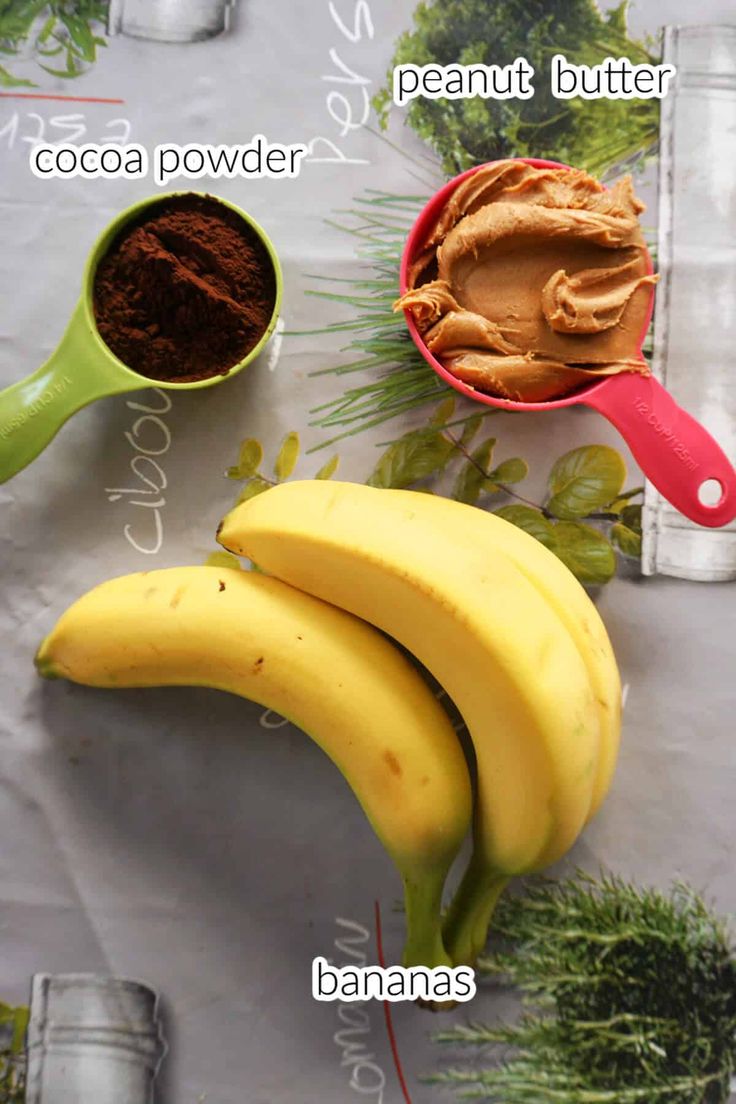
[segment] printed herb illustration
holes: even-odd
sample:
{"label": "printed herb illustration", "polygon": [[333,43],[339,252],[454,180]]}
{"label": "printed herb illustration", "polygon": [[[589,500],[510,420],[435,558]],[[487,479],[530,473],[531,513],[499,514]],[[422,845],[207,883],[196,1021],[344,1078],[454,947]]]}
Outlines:
{"label": "printed herb illustration", "polygon": [[[282,441],[273,465],[272,474],[265,474],[262,470],[264,451],[260,442],[251,438],[246,439],[241,443],[237,463],[226,471],[228,478],[244,482],[244,486],[237,500],[237,504],[245,501],[275,485],[286,480],[292,475],[299,458],[301,447],[299,435],[295,430],[286,434]],[[317,479],[330,479],[335,473],[339,465],[339,456],[334,456],[322,465],[313,477]]]}
{"label": "printed herb illustration", "polygon": [[[364,482],[373,487],[418,489],[429,493],[441,481],[441,493],[458,501],[488,509],[526,531],[555,553],[585,585],[603,585],[615,575],[616,566],[615,548],[627,556],[638,557],[641,551],[641,505],[634,501],[643,493],[641,487],[624,490],[626,471],[622,456],[609,446],[591,445],[570,450],[556,461],[549,472],[545,500],[538,504],[519,492],[518,486],[530,472],[525,460],[517,456],[494,461],[497,439],[484,432],[492,410],[455,418],[456,401],[451,395],[435,410],[428,427],[410,431],[389,444]],[[300,455],[299,434],[290,432],[283,439],[271,473],[263,470],[264,449],[259,441],[251,438],[242,441],[236,463],[226,472],[229,478],[244,483],[236,502],[243,502],[290,478]],[[239,560],[226,552],[214,552],[206,562],[211,565],[238,566]],[[315,479],[329,479],[336,473],[340,459],[335,455],[314,474]]]}
{"label": "printed herb illustration", "polygon": [[658,139],[659,105],[658,100],[556,100],[549,89],[552,57],[559,53],[575,64],[597,65],[609,57],[627,57],[633,64],[652,63],[657,60],[651,44],[631,39],[627,29],[627,0],[605,15],[592,0],[535,0],[521,3],[516,0],[429,0],[416,6],[413,29],[400,35],[388,74],[388,84],[373,101],[381,124],[385,129],[391,107],[393,66],[404,64],[511,64],[521,55],[533,65],[535,94],[531,99],[415,99],[408,108],[407,119],[411,128],[437,152],[447,175],[454,175],[474,165],[509,156],[532,156],[566,162],[599,175],[608,174],[614,167],[645,156],[655,148]]}
{"label": "printed herb illustration", "polygon": [[502,976],[520,989],[529,1009],[516,1025],[465,1025],[437,1033],[440,1043],[478,1052],[429,1080],[456,1088],[459,1098],[507,1104],[726,1104],[736,1066],[736,960],[730,932],[692,889],[680,884],[667,894],[634,886],[613,877],[592,878],[580,873],[572,881],[536,883],[525,896],[504,896],[496,910],[495,931],[508,941],[507,949],[494,952],[478,964],[483,973]]}
{"label": "printed herb illustration", "polygon": [[641,504],[634,501],[643,494],[643,486],[624,490],[626,470],[622,456],[609,446],[589,445],[573,449],[558,458],[549,471],[546,496],[541,504],[532,501],[517,489],[529,472],[526,460],[513,456],[494,463],[497,439],[482,432],[491,412],[474,414],[454,422],[455,400],[449,397],[437,409],[428,427],[409,432],[388,446],[366,481],[371,486],[429,489],[428,482],[450,478],[442,493],[459,501],[489,509],[536,538],[559,557],[584,585],[604,585],[616,572],[615,548],[627,556],[639,557],[641,550]]}
{"label": "printed herb illustration", "polygon": [[20,59],[32,55],[41,69],[52,76],[67,79],[77,77],[96,61],[98,47],[105,46],[106,41],[102,34],[106,26],[109,5],[106,0],[0,0],[0,87],[34,87],[33,81],[15,76],[9,67],[10,61],[3,64],[3,59]]}
{"label": "printed herb illustration", "polygon": [[29,1013],[26,1007],[14,1008],[6,1004],[0,1003],[0,1104],[23,1104],[25,1097],[25,1044]]}
{"label": "printed herb illustration", "polygon": [[[341,394],[312,410],[313,424],[327,431],[325,446],[450,395],[452,391],[427,365],[411,339],[403,315],[393,313],[392,307],[399,294],[399,266],[406,236],[429,196],[393,196],[382,192],[368,191],[356,200],[357,206],[342,213],[348,219],[336,225],[356,239],[358,257],[370,270],[369,275],[347,279],[345,290],[309,290],[307,294],[331,302],[347,311],[349,316],[317,331],[308,331],[312,335],[349,335],[344,351],[352,357],[348,362],[316,372],[315,376],[335,375],[341,380],[360,374],[366,378],[354,386],[345,386]],[[326,280],[334,286],[338,281],[313,275],[314,282]]]}
{"label": "printed herb illustration", "polygon": [[[295,430],[286,434],[282,441],[271,470],[263,472],[264,450],[261,442],[253,438],[244,439],[240,445],[236,463],[227,470],[227,477],[244,484],[236,500],[236,505],[248,500],[276,485],[287,480],[292,474],[300,457],[301,445],[299,435]],[[229,552],[221,550],[209,555],[205,562],[209,566],[241,568],[240,559]],[[313,477],[320,480],[329,479],[336,473],[339,465],[339,457],[335,455],[320,467]]]}

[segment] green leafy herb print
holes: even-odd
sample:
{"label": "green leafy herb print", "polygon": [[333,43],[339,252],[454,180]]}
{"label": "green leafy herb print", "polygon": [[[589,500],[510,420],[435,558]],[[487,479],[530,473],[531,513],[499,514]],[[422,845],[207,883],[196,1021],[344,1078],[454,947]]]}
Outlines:
{"label": "green leafy herb print", "polygon": [[[0,0],[0,58],[17,59],[28,53],[34,56],[37,64],[45,72],[57,78],[68,79],[77,77],[96,61],[98,48],[107,45],[102,33],[106,26],[109,4],[105,0]],[[10,61],[0,65],[0,87],[34,87],[34,81],[18,77],[11,72]]]}
{"label": "green leafy herb print", "polygon": [[389,70],[386,87],[373,99],[381,127],[386,127],[392,104],[392,76],[396,64],[511,64],[521,55],[534,66],[534,96],[529,99],[414,99],[405,114],[410,127],[436,151],[448,176],[488,161],[513,156],[539,157],[565,162],[602,176],[626,162],[643,158],[657,147],[660,103],[656,100],[554,99],[550,79],[553,56],[560,53],[576,64],[597,65],[609,57],[626,57],[636,64],[656,62],[654,45],[631,38],[627,31],[627,2],[604,14],[593,0],[523,0],[429,0],[416,5],[412,29],[399,36]]}
{"label": "green leafy herb print", "polygon": [[439,1031],[437,1042],[460,1051],[451,1068],[426,1080],[456,1089],[459,1099],[484,1101],[488,1104],[727,1104],[736,1067],[736,966],[732,938],[726,926],[693,889],[678,883],[668,893],[638,886],[610,876],[593,877],[580,873],[566,881],[535,880],[523,894],[503,896],[493,925],[506,947],[493,946],[479,964],[479,973],[501,978],[521,990],[526,1010],[516,1024],[470,1024]]}
{"label": "green leafy herb print", "polygon": [[22,1104],[25,1099],[25,1074],[26,1070],[25,1051],[29,1014],[28,1007],[12,1007],[4,1003],[0,1003],[0,1103],[5,1104]]}
{"label": "green leafy herb print", "polygon": [[[640,556],[641,544],[641,506],[630,501],[644,492],[642,487],[623,492],[626,469],[622,455],[607,445],[588,445],[568,451],[552,465],[547,482],[547,493],[541,503],[531,501],[517,489],[530,473],[528,464],[522,457],[507,457],[495,463],[498,441],[495,436],[483,436],[483,426],[494,410],[455,419],[455,399],[443,400],[425,428],[410,431],[387,447],[366,481],[370,486],[437,490],[463,503],[487,509],[504,497],[513,501],[495,508],[494,513],[529,533],[557,555],[585,586],[605,585],[616,572],[616,547],[624,556]],[[449,475],[448,488],[440,490],[440,482]]]}

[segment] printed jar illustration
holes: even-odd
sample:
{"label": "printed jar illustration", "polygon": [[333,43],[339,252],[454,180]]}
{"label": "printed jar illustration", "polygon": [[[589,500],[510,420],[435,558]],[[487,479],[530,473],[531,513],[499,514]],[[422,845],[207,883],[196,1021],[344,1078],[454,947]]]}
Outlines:
{"label": "printed jar illustration", "polygon": [[28,1060],[26,1104],[152,1104],[154,1080],[165,1051],[157,1014],[157,996],[150,988],[136,981],[90,974],[40,975],[33,978],[28,1039]]}
{"label": "printed jar illustration", "polygon": [[201,41],[221,34],[228,29],[230,11],[236,0],[111,0],[108,23],[110,33],[120,32],[130,36],[174,43],[181,43]]}
{"label": "printed jar illustration", "polygon": [[[665,28],[663,61],[677,66],[676,83],[662,103],[660,127],[658,262],[661,275],[655,314],[653,371],[675,398],[715,436],[732,462],[736,456],[736,194],[736,127],[736,26],[696,25]],[[646,489],[642,567],[645,574],[664,574],[693,580],[722,581],[736,580],[736,522],[709,531],[685,520],[648,484]],[[717,501],[718,487],[709,490]]]}

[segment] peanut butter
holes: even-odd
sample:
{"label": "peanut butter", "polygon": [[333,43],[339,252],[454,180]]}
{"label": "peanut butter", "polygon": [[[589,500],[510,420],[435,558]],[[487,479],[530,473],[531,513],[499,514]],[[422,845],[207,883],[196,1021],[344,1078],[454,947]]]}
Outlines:
{"label": "peanut butter", "polygon": [[537,402],[557,398],[605,376],[623,372],[650,372],[638,349],[656,276],[649,274],[645,243],[637,215],[644,209],[634,193],[630,176],[607,189],[584,171],[533,167],[521,161],[502,161],[485,166],[458,186],[440,213],[409,272],[409,288],[394,306],[411,312],[429,350],[458,378],[472,387],[510,400]]}

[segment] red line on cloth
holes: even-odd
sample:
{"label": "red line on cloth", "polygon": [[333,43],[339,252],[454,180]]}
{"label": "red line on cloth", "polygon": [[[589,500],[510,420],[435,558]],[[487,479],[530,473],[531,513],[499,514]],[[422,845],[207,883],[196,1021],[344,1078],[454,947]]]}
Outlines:
{"label": "red line on cloth", "polygon": [[125,100],[114,98],[80,97],[52,94],[30,93],[0,92],[0,98],[7,98],[40,100],[98,104],[124,104]]}
{"label": "red line on cloth", "polygon": [[[395,1067],[405,1104],[412,1104],[399,1055],[393,1024],[390,1002],[384,1000],[383,1004],[387,1033]],[[385,969],[385,961],[383,949],[381,915],[379,903],[377,899],[374,904],[375,910],[377,956],[380,967]]]}

